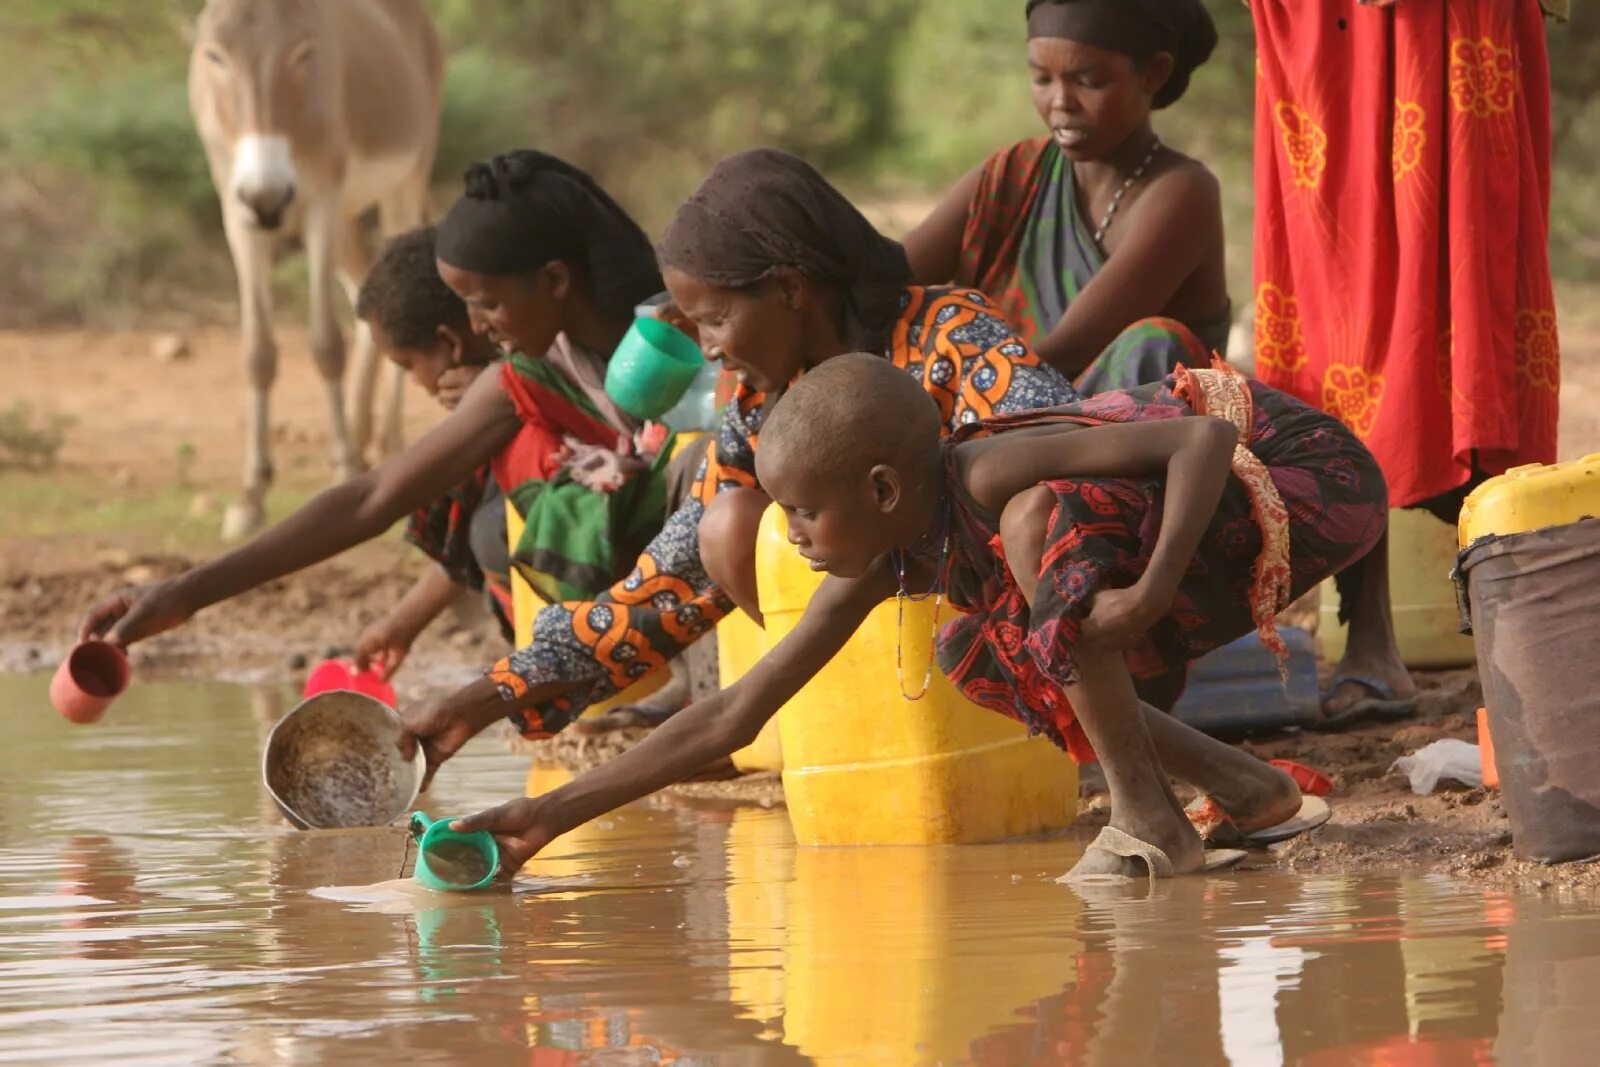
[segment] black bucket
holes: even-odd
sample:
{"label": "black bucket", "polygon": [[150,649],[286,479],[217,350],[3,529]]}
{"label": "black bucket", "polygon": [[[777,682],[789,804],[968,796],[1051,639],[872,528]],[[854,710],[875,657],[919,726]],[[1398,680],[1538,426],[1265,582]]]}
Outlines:
{"label": "black bucket", "polygon": [[1600,857],[1600,518],[1510,536],[1483,538],[1461,554],[1455,577],[1465,613],[1464,626],[1473,633],[1504,803],[1511,822],[1514,851],[1519,857],[1549,864]]}

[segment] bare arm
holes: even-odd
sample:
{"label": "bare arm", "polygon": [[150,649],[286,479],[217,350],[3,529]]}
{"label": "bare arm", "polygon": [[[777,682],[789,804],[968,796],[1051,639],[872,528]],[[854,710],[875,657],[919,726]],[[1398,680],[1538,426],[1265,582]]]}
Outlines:
{"label": "bare arm", "polygon": [[110,630],[108,638],[124,645],[178,625],[203,608],[333,556],[384,532],[396,521],[461,483],[512,439],[520,425],[512,403],[500,387],[497,374],[480,375],[456,410],[412,447],[377,468],[323,492],[281,522],[239,548],[167,582],[138,591],[137,598],[119,594],[92,609],[83,626],[85,635]]}
{"label": "bare arm", "polygon": [[981,165],[966,174],[941,200],[925,219],[901,240],[912,268],[913,281],[921,285],[938,285],[951,282],[956,275],[963,236],[968,219],[970,203],[979,183],[983,169]]}
{"label": "bare arm", "polygon": [[732,686],[672,717],[639,745],[547,795],[516,800],[453,823],[458,831],[489,830],[498,836],[505,856],[503,871],[510,875],[548,842],[584,822],[680,780],[754,740],[762,725],[835,655],[876,604],[892,593],[895,587],[887,565],[883,561],[864,577],[850,581],[828,577],[813,597],[796,629]]}
{"label": "bare arm", "polygon": [[356,667],[362,671],[375,664],[385,679],[391,678],[404,661],[417,637],[453,602],[462,589],[441,566],[429,568],[387,615],[367,627],[358,640],[355,653]]}
{"label": "bare arm", "polygon": [[1071,377],[1080,376],[1121,332],[1137,320],[1165,313],[1184,284],[1199,271],[1213,251],[1223,245],[1223,229],[1220,192],[1216,178],[1199,165],[1188,165],[1160,176],[1139,200],[1124,222],[1127,228],[1102,268],[1071,302],[1058,325],[1035,344],[1041,359]]}
{"label": "bare arm", "polygon": [[1046,428],[1001,435],[977,442],[965,464],[964,478],[975,499],[997,511],[1021,492],[1050,480],[1101,477],[1147,477],[1165,473],[1166,492],[1161,529],[1140,586],[1166,610],[1215,513],[1230,476],[1233,452],[1239,441],[1237,427],[1222,418],[1191,416],[1136,423],[1105,425],[1082,429]]}

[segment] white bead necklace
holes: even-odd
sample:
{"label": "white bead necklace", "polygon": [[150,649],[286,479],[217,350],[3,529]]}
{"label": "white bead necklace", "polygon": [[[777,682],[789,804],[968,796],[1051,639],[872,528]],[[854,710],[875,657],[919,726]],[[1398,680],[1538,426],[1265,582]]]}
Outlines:
{"label": "white bead necklace", "polygon": [[1136,181],[1141,178],[1163,144],[1157,134],[1150,148],[1143,160],[1138,166],[1124,181],[1113,197],[1098,228],[1093,235],[1096,245],[1101,243],[1123,198]]}

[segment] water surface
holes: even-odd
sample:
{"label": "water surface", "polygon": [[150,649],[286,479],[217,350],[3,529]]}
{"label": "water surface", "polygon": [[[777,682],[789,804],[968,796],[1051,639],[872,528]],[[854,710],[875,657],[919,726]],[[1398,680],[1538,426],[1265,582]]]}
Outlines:
{"label": "water surface", "polygon": [[[396,829],[304,834],[287,828],[258,784],[260,742],[293,695],[275,687],[136,685],[95,727],[70,727],[48,708],[45,676],[0,677],[0,710],[9,722],[0,805],[0,1062],[236,1063],[825,1064],[1586,1064],[1600,1038],[1600,911],[1539,896],[1492,892],[1437,877],[1305,877],[1263,872],[1176,881],[1149,892],[1075,892],[1054,882],[1082,848],[1077,837],[967,848],[795,849],[783,810],[635,806],[567,836],[527,868],[514,893],[432,895],[404,880],[406,838]],[[526,761],[479,742],[446,767],[425,806],[435,816],[459,814],[520,793],[528,784]]]}

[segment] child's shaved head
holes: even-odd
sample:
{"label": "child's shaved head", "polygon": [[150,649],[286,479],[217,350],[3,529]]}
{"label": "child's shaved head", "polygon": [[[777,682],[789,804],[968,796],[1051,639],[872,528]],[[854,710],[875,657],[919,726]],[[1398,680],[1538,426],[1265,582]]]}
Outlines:
{"label": "child's shaved head", "polygon": [[915,379],[880,356],[848,354],[828,359],[799,380],[779,400],[760,432],[756,469],[762,486],[785,512],[791,542],[812,567],[846,579],[864,575],[885,552],[913,544],[931,522],[941,496],[940,413],[935,403]]}
{"label": "child's shaved head", "polygon": [[909,474],[927,461],[939,439],[941,418],[936,404],[913,377],[880,356],[854,352],[827,360],[807,373],[783,395],[760,430],[758,453],[763,467],[774,471],[797,463],[815,476],[832,480],[885,463]]}

